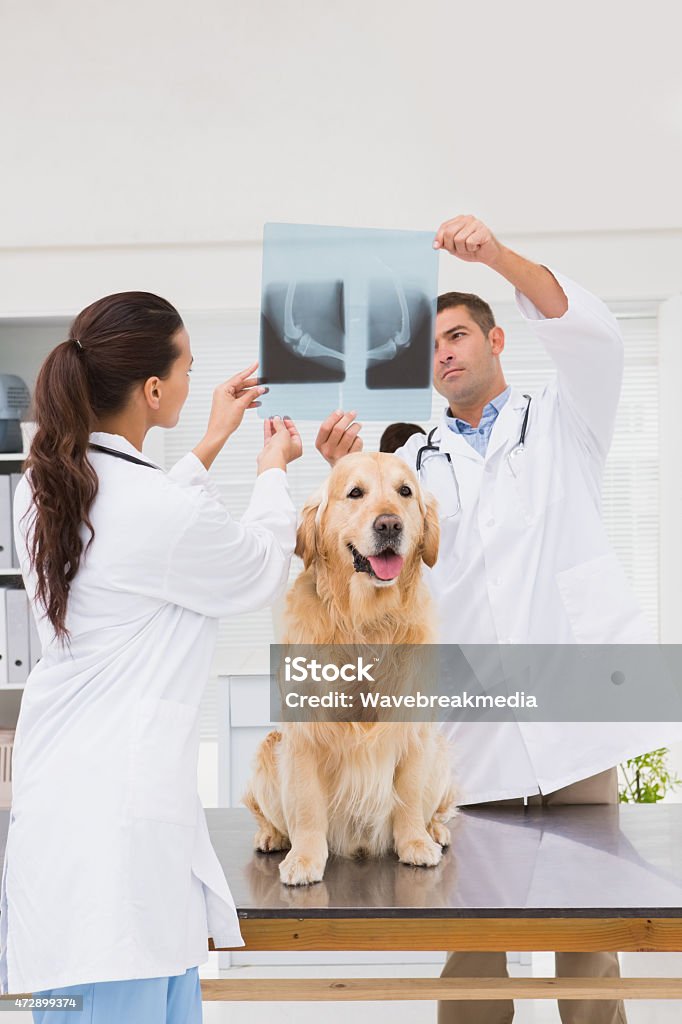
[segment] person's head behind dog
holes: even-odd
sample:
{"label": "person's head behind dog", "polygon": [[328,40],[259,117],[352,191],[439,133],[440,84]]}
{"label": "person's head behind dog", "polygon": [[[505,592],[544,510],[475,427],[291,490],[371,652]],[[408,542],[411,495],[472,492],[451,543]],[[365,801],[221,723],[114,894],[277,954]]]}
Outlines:
{"label": "person's head behind dog", "polygon": [[407,441],[413,434],[417,433],[426,434],[424,428],[417,424],[401,422],[396,422],[388,425],[382,434],[379,445],[379,451],[387,453],[394,453],[398,449],[405,445]]}
{"label": "person's head behind dog", "polygon": [[432,568],[437,558],[439,538],[439,523],[435,499],[422,492],[414,472],[398,457],[390,454],[361,452],[345,456],[336,465],[320,491],[304,507],[297,537],[296,553],[303,559],[306,569],[314,562],[318,573],[327,572],[334,590],[341,588],[376,597],[378,591],[396,587],[401,590],[412,585],[419,576],[421,562]]}

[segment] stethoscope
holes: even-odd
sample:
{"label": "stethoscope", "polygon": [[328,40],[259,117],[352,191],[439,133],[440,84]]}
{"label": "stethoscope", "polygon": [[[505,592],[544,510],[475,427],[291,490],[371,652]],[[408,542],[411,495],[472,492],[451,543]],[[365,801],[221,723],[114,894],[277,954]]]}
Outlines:
{"label": "stethoscope", "polygon": [[156,469],[161,471],[161,467],[149,463],[123,452],[108,448],[104,446],[94,443],[90,443],[88,447],[91,449],[119,458],[132,463],[150,468]]}
{"label": "stethoscope", "polygon": [[[421,483],[424,483],[422,469],[425,462],[436,456],[445,456],[449,465],[454,484],[456,499],[456,506],[455,511],[443,516],[446,518],[451,518],[457,515],[461,509],[461,501],[458,481],[450,453],[440,451],[440,446],[434,442],[434,436],[439,427],[435,427],[428,433],[426,444],[418,449],[416,459],[416,469]],[[529,412],[532,399],[530,395],[524,394],[526,405],[524,416],[518,441],[509,451],[506,456],[506,460],[514,477],[518,476],[514,464],[515,460],[525,452],[525,443],[529,417]]]}

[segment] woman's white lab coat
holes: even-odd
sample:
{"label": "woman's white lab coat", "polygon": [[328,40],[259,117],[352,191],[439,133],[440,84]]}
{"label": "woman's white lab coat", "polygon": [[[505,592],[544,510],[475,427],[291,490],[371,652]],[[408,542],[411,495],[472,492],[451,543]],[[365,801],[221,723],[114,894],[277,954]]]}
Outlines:
{"label": "woman's white lab coat", "polygon": [[[89,456],[100,480],[91,516],[96,536],[73,581],[66,619],[73,647],[58,646],[46,617],[38,625],[44,652],[24,690],[14,749],[13,801],[2,881],[0,979],[3,994],[92,982],[175,975],[206,961],[208,935],[221,946],[243,946],[232,897],[210,840],[197,789],[200,702],[214,651],[219,618],[267,606],[285,585],[295,540],[296,516],[283,470],[269,469],[257,478],[250,504],[241,522],[232,520],[204,466],[191,452],[168,473],[92,450]],[[15,497],[15,539],[28,594],[34,595],[35,577],[28,573],[25,528],[19,521],[32,500],[27,475],[23,476]],[[91,441],[149,461],[119,435],[94,432]]]}
{"label": "woman's white lab coat", "polygon": [[[519,441],[527,400],[515,387],[493,426],[485,457],[448,426],[444,411],[433,441],[450,454],[459,489],[461,508],[455,515],[456,489],[445,457],[426,460],[421,483],[437,497],[442,515],[439,560],[427,576],[438,608],[440,642],[473,645],[518,644],[603,644],[652,643],[654,638],[610,544],[601,518],[600,493],[604,463],[609,449],[621,387],[623,346],[617,322],[603,302],[561,274],[555,274],[569,301],[568,311],[560,318],[546,319],[526,297],[516,292],[518,307],[556,366],[556,378],[532,398],[524,453],[513,457],[514,473],[507,457]],[[461,723],[445,726],[451,737],[463,804],[549,792],[681,737],[679,725],[654,723]],[[414,434],[397,453],[415,469],[417,453],[426,438]]]}

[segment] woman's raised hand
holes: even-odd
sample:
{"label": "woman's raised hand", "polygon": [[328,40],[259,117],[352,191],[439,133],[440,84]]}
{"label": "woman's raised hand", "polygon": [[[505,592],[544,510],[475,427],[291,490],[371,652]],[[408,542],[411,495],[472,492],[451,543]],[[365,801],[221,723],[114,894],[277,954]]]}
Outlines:
{"label": "woman's raised hand", "polygon": [[278,468],[285,469],[286,465],[301,456],[303,451],[301,438],[294,422],[290,417],[281,418],[277,416],[264,420],[264,446],[257,459],[258,469],[259,474],[270,468]]}
{"label": "woman's raised hand", "polygon": [[259,384],[257,377],[253,375],[258,365],[257,361],[214,388],[211,411],[205,436],[193,450],[207,470],[227,440],[242,422],[245,412],[260,405],[258,398],[269,389]]}
{"label": "woman's raised hand", "polygon": [[211,412],[207,429],[207,434],[226,440],[239,426],[247,409],[257,408],[260,404],[257,399],[268,390],[265,386],[259,385],[257,377],[253,375],[258,365],[257,361],[214,388]]}

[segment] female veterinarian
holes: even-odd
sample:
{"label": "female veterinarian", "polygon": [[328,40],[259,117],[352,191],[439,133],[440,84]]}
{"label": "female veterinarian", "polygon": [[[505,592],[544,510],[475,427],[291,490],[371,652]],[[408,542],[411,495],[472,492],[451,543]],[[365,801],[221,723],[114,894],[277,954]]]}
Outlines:
{"label": "female veterinarian", "polygon": [[174,427],[187,396],[192,358],[189,337],[175,308],[154,294],[135,292],[107,296],[77,315],[68,338],[48,355],[34,389],[37,430],[15,500],[15,538],[27,591],[37,617],[43,654],[24,691],[14,750],[13,804],[2,881],[1,992],[83,996],[83,1012],[34,1011],[34,1021],[143,1024],[201,1021],[201,998],[197,966],[207,959],[208,934],[220,945],[243,946],[231,893],[211,844],[196,786],[199,706],[214,649],[219,618],[266,606],[284,586],[295,541],[296,514],[287,489],[286,465],[301,454],[301,441],[292,421],[267,421],[251,503],[240,523],[231,518],[207,469],[260,395],[251,367],[216,388],[205,438],[167,473],[140,453],[149,427]]}

